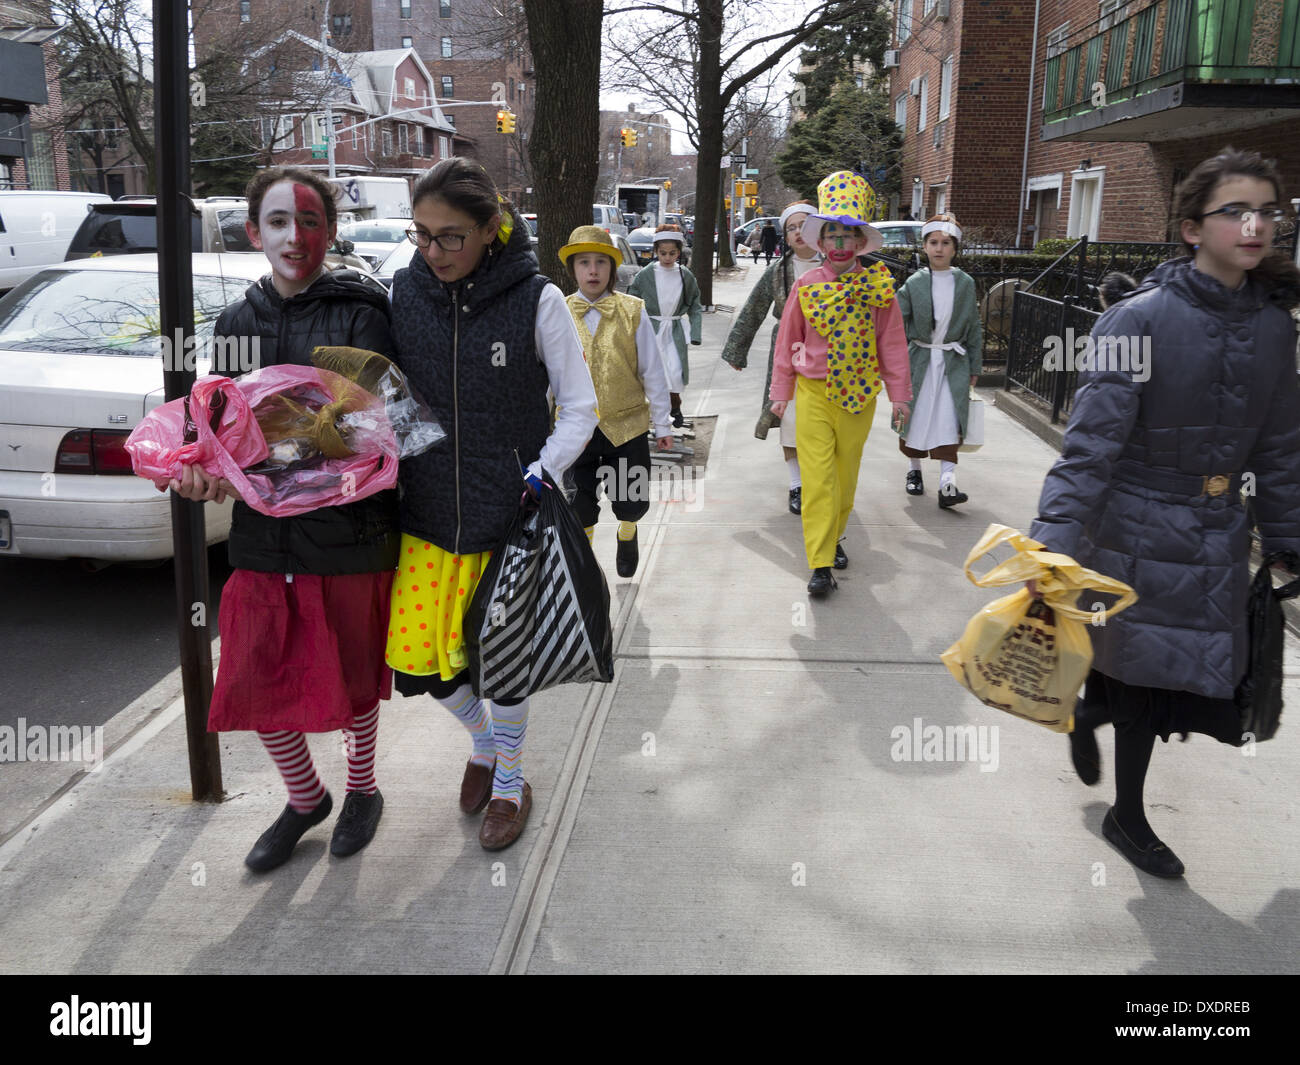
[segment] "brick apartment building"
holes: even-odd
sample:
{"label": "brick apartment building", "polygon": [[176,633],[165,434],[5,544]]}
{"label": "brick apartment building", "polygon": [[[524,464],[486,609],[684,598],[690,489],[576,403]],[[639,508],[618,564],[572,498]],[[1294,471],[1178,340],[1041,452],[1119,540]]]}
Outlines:
{"label": "brick apartment building", "polygon": [[1300,88],[1285,81],[1300,78],[1300,32],[1294,0],[1128,0],[895,0],[895,48],[890,90],[904,138],[904,202],[918,219],[949,208],[968,226],[1008,244],[1029,247],[1041,239],[1086,234],[1095,240],[1170,240],[1173,188],[1195,164],[1229,143],[1276,158],[1284,174],[1295,173],[1300,154]]}
{"label": "brick apartment building", "polygon": [[[399,109],[389,94],[397,92],[397,101],[413,106],[402,93],[406,77],[415,78],[419,93],[427,76],[440,130],[435,154],[419,156],[400,150],[400,128],[394,127],[393,142],[397,160],[381,168],[371,149],[353,145],[348,122],[338,154],[349,159],[350,172],[398,173],[431,165],[446,154],[462,154],[478,159],[495,179],[500,190],[528,210],[526,140],[531,124],[535,80],[531,57],[524,46],[522,29],[508,19],[516,6],[505,0],[331,0],[322,0],[228,0],[209,7],[228,20],[237,19],[255,29],[264,24],[271,40],[288,31],[319,44],[324,22],[330,48],[341,53],[368,56],[365,67],[380,74],[368,91],[367,111],[377,106]],[[514,135],[496,133],[496,109],[506,106],[518,115]],[[410,52],[416,61],[393,73],[395,89],[381,69],[394,55]],[[295,126],[295,148],[309,165],[321,165],[303,145],[300,126]],[[382,153],[382,131],[377,135],[376,148]],[[448,138],[445,153],[441,146],[444,132]],[[414,129],[407,134],[414,146]]]}
{"label": "brick apartment building", "polygon": [[30,5],[0,2],[0,188],[70,190],[57,57],[53,40],[58,28]]}
{"label": "brick apartment building", "polygon": [[[667,116],[661,113],[639,111],[633,103],[626,111],[601,110],[599,119],[601,162],[597,184],[597,195],[602,202],[613,203],[613,189],[618,184],[655,184],[675,177],[670,129],[660,128],[668,125]],[[625,127],[637,130],[636,147],[622,147],[620,133]]]}

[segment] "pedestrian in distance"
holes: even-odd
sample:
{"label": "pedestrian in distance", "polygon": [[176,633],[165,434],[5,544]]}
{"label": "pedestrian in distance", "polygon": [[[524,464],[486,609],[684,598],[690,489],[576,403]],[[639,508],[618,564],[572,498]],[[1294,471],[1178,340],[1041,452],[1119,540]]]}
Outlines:
{"label": "pedestrian in distance", "polygon": [[[494,700],[490,708],[472,692],[463,621],[486,564],[512,523],[524,492],[541,493],[544,471],[554,485],[581,454],[596,427],[595,392],[569,308],[559,288],[540,275],[525,223],[478,163],[455,156],[426,171],[414,184],[410,238],[421,250],[394,278],[392,297],[396,362],[431,406],[450,440],[400,465],[401,548],[388,626],[387,656],[402,695],[429,694],[468,729],[473,749],[461,783],[460,807],[467,815],[485,811],[478,838],[484,849],[499,850],[517,840],[531,811],[532,793],[521,769],[530,700]],[[548,388],[558,410],[553,426]]]}
{"label": "pedestrian in distance", "polygon": [[[1274,162],[1229,148],[1196,166],[1175,192],[1175,216],[1188,255],[1163,264],[1109,307],[1091,331],[1096,365],[1082,368],[1061,456],[1046,478],[1030,535],[1046,546],[1135,588],[1138,602],[1102,626],[1089,627],[1095,655],[1069,738],[1072,762],[1084,784],[1097,784],[1102,771],[1094,729],[1109,721],[1115,728],[1115,803],[1103,820],[1102,835],[1138,868],[1162,878],[1183,876],[1184,864],[1156,834],[1146,817],[1143,790],[1156,736],[1196,732],[1236,747],[1246,742],[1234,695],[1247,669],[1250,532],[1242,485],[1250,491],[1262,552],[1300,551],[1300,401],[1295,361],[1295,327],[1289,311],[1300,303],[1300,273],[1289,258],[1269,249],[1286,200]],[[1123,349],[1145,349],[1149,357],[1120,358]]]}
{"label": "pedestrian in distance", "polygon": [[777,338],[770,395],[773,415],[783,417],[792,398],[796,403],[797,446],[802,477],[802,521],[807,561],[813,572],[807,589],[811,597],[824,597],[838,585],[830,569],[845,569],[849,562],[841,543],[853,506],[861,458],[880,390],[887,386],[895,421],[905,417],[911,392],[905,331],[890,273],[881,262],[864,268],[858,257],[881,248],[884,238],[870,223],[875,213],[875,194],[863,177],[843,170],[829,176],[818,186],[818,210],[807,217],[801,233],[805,242],[817,245],[827,262],[800,278],[786,303]]}
{"label": "pedestrian in distance", "polygon": [[765,257],[765,265],[770,265],[778,243],[778,236],[776,227],[769,220],[761,225],[760,247]]}
{"label": "pedestrian in distance", "polygon": [[681,408],[681,394],[689,380],[689,364],[687,354],[687,330],[683,323],[689,324],[689,344],[699,346],[702,342],[701,335],[703,308],[698,284],[692,272],[680,263],[685,238],[677,224],[665,224],[657,227],[652,244],[655,260],[640,271],[629,287],[628,293],[643,300],[650,318],[656,325],[659,349],[669,384],[672,424],[679,429],[686,424]]}
{"label": "pedestrian in distance", "polygon": [[[805,242],[802,236],[803,224],[817,205],[805,200],[788,205],[780,217],[779,224],[785,236],[786,252],[766,270],[751,291],[732,327],[721,355],[722,359],[739,371],[746,368],[749,350],[769,311],[779,325],[786,302],[796,281],[822,262],[821,254],[816,247]],[[755,428],[755,437],[763,440],[774,425],[780,426],[780,440],[789,476],[788,508],[794,515],[800,515],[802,486],[797,449],[795,408],[788,406],[782,418],[772,414],[769,395],[778,325],[773,325],[760,415]]]}
{"label": "pedestrian in distance", "polygon": [[665,452],[673,446],[669,391],[656,335],[642,299],[614,291],[621,256],[610,235],[594,225],[576,228],[558,256],[579,288],[567,298],[594,383],[600,422],[572,469],[575,494],[572,504],[591,541],[599,515],[598,483],[603,482],[618,524],[616,566],[619,577],[634,577],[639,555],[636,524],[649,510],[650,454],[647,432],[653,422],[658,449]]}
{"label": "pedestrian in distance", "polygon": [[[240,501],[235,503],[227,551],[234,570],[223,591],[219,621],[223,649],[210,706],[210,731],[255,730],[281,774],[290,795],[285,809],[244,859],[253,871],[266,872],[286,862],[303,834],[330,815],[334,801],[314,768],[305,734],[344,730],[348,765],[347,791],[329,849],[337,858],[355,854],[373,839],[384,805],[373,774],[381,700],[391,695],[391,674],[384,661],[383,636],[398,545],[397,492],[388,490],[347,505],[323,507],[291,518],[266,517]],[[272,270],[218,317],[215,336],[257,338],[261,365],[309,365],[316,346],[350,346],[392,356],[388,302],[350,271],[329,274],[322,264],[335,235],[337,216],[332,187],[316,174],[293,167],[260,170],[247,187],[249,241],[266,255]],[[188,499],[221,499],[233,491],[225,480],[208,478],[194,465],[172,487]]]}
{"label": "pedestrian in distance", "polygon": [[911,464],[904,483],[908,495],[923,495],[922,459],[928,457],[941,463],[938,506],[945,509],[969,500],[955,482],[958,448],[968,429],[970,391],[981,372],[982,331],[973,279],[951,263],[959,251],[962,232],[952,213],[931,217],[922,228],[923,247],[930,268],[912,274],[897,293],[909,345],[913,399],[907,418],[899,428],[899,447]]}

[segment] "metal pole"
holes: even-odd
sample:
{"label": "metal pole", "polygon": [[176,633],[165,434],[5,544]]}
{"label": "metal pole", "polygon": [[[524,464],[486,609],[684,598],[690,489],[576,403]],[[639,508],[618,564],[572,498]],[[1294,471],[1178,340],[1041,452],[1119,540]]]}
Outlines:
{"label": "metal pole", "polygon": [[1075,294],[1075,300],[1081,302],[1083,298],[1084,276],[1088,246],[1088,238],[1086,232],[1081,238],[1079,246],[1079,260],[1076,277]]}
{"label": "metal pole", "polygon": [[[1061,409],[1064,401],[1066,376],[1068,371],[1062,368],[1056,371],[1053,375],[1051,424],[1056,424],[1059,419]],[[1074,301],[1071,296],[1066,295],[1061,303],[1058,334],[1064,344],[1066,336],[1066,324],[1068,311]]]}
{"label": "metal pole", "polygon": [[[332,88],[326,87],[325,131],[328,165],[328,176],[332,179],[336,177],[335,152],[335,142],[331,94]],[[324,13],[321,29],[321,43],[323,48],[328,48],[328,28],[330,16],[330,5],[329,0],[325,0]],[[329,56],[323,53],[322,62],[327,79],[331,76],[328,68]]]}
{"label": "metal pole", "polygon": [[[190,184],[189,48],[188,4],[154,0],[155,110],[158,227],[159,313],[162,338],[188,337],[194,333]],[[171,494],[178,631],[192,792],[195,801],[220,802],[223,795],[218,739],[206,729],[213,682],[212,676],[209,587],[203,505]],[[195,379],[194,368],[186,369],[183,357],[190,345],[166,345],[173,355],[164,364],[165,399],[170,401],[187,395]]]}

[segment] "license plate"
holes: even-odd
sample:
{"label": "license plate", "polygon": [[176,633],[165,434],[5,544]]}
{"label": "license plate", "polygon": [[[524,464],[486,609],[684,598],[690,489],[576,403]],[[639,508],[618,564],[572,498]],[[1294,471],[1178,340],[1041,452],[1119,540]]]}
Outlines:
{"label": "license plate", "polygon": [[0,550],[9,550],[12,546],[12,527],[11,520],[7,512],[0,512]]}

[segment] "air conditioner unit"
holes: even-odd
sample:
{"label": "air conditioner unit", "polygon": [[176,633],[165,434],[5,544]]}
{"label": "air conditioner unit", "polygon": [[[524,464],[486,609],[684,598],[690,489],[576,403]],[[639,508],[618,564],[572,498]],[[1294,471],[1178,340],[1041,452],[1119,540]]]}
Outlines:
{"label": "air conditioner unit", "polygon": [[919,96],[921,89],[921,79],[918,77],[911,79],[909,86],[909,95],[914,96]]}
{"label": "air conditioner unit", "polygon": [[899,67],[901,49],[887,49],[884,54],[884,66],[886,69]]}
{"label": "air conditioner unit", "polygon": [[951,0],[937,0],[937,19],[941,21],[948,19],[950,14],[950,4]]}

